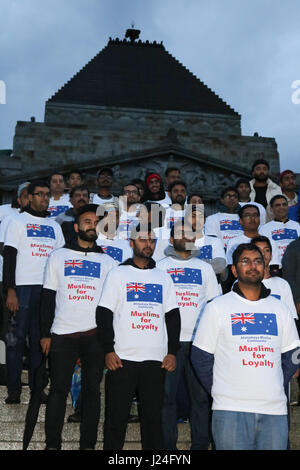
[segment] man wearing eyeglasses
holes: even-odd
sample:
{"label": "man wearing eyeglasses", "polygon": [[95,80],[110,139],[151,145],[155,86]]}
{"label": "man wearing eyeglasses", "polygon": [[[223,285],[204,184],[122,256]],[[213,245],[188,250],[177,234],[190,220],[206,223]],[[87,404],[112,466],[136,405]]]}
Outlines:
{"label": "man wearing eyeglasses", "polygon": [[20,403],[21,387],[21,378],[24,348],[26,339],[28,336],[30,357],[29,370],[29,388],[33,389],[35,371],[41,362],[39,315],[39,304],[43,281],[45,265],[49,255],[52,251],[64,245],[64,238],[60,226],[52,219],[48,217],[47,209],[49,204],[50,192],[48,184],[40,180],[27,186],[29,204],[21,214],[11,220],[7,228],[4,241],[3,258],[3,286],[7,293],[6,305],[12,315],[12,321],[14,328],[11,332],[11,339],[7,344],[7,380],[8,396],[6,400],[7,404]]}
{"label": "man wearing eyeglasses", "polygon": [[237,280],[233,287],[232,291],[215,299],[207,305],[200,320],[192,348],[192,362],[200,380],[213,399],[212,429],[216,450],[286,450],[288,443],[287,394],[289,382],[299,367],[299,350],[300,342],[294,320],[287,306],[280,300],[270,295],[271,291],[265,287],[263,283],[265,264],[263,254],[257,246],[252,244],[240,244],[234,252],[232,271]]}
{"label": "man wearing eyeglasses", "polygon": [[124,185],[122,189],[122,193],[119,199],[119,208],[120,214],[118,230],[118,237],[122,239],[128,240],[129,245],[130,232],[134,225],[135,224],[137,226],[139,222],[138,214],[140,207],[140,197],[139,188],[133,183],[129,183]]}

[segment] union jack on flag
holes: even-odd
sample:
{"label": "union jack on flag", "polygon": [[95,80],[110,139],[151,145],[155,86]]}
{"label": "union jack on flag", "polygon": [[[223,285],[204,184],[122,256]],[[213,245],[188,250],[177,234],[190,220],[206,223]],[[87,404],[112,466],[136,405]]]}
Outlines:
{"label": "union jack on flag", "polygon": [[177,276],[178,275],[184,275],[185,273],[184,269],[180,268],[172,268],[167,270],[168,274]]}
{"label": "union jack on flag", "polygon": [[238,220],[236,220],[224,219],[220,221],[220,229],[221,231],[230,230],[243,230],[243,229]]}
{"label": "union jack on flag", "polygon": [[140,292],[145,292],[145,284],[141,283],[134,282],[136,283],[130,283],[126,285],[127,292],[131,292],[132,291],[137,292],[142,291]]}
{"label": "union jack on flag", "polygon": [[255,322],[254,314],[252,313],[241,313],[239,314],[235,314],[231,315],[231,320],[232,324],[236,324],[241,322],[241,324],[249,323],[254,324]]}

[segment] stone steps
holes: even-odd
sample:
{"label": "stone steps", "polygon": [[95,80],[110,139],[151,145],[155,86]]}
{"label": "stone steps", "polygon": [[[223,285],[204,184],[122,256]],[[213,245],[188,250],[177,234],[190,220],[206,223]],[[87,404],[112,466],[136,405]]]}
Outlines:
{"label": "stone steps", "polygon": [[[7,450],[22,450],[23,435],[27,410],[30,397],[29,386],[22,386],[21,404],[11,405],[5,405],[5,399],[7,395],[7,391],[5,386],[0,386],[0,451]],[[65,420],[62,436],[62,450],[78,450],[79,446],[79,423],[67,423],[67,419],[74,411],[72,405],[71,395],[69,394],[67,401]],[[35,428],[28,450],[43,450],[45,447],[45,437],[44,426],[46,405],[41,405],[37,422]],[[127,428],[126,441],[124,446],[124,450],[141,450],[140,437],[140,427],[139,423],[129,423]],[[188,423],[180,423],[178,426],[179,437],[178,438],[178,449],[187,451],[190,447],[190,429]],[[101,400],[101,411],[96,450],[102,449],[103,445],[104,400]],[[136,406],[134,403],[131,411],[133,414],[137,414]],[[104,397],[104,381],[102,381],[101,387],[102,397]],[[27,383],[25,371],[23,382]]]}
{"label": "stone steps", "polygon": [[[30,397],[28,386],[24,386],[22,390],[21,403],[17,405],[6,405],[4,401],[7,395],[6,386],[0,386],[0,451],[11,450],[22,450],[22,444],[26,413]],[[67,423],[67,418],[73,411],[70,394],[67,401],[65,421],[62,437],[63,442],[62,447],[63,450],[77,450],[79,446],[79,423]],[[43,450],[45,447],[45,435],[44,428],[45,412],[46,406],[41,404],[37,423],[28,450]],[[290,450],[300,450],[300,406],[295,407],[290,407]],[[129,423],[127,429],[126,442],[124,446],[124,450],[141,450],[140,437],[140,430],[139,423]],[[181,422],[178,426],[178,444],[177,446],[179,450],[190,450],[190,431],[189,424]],[[96,450],[102,450],[103,444],[104,399],[102,400],[102,406]],[[298,399],[298,388],[296,380],[293,379],[291,387],[291,401]],[[136,414],[136,405],[133,404],[132,413]],[[103,381],[101,387],[103,393]]]}

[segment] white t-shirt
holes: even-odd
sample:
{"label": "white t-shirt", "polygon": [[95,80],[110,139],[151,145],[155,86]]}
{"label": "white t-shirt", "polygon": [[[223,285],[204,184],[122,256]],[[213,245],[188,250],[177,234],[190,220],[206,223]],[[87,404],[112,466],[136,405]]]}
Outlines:
{"label": "white t-shirt", "polygon": [[[5,235],[7,227],[11,219],[19,214],[19,211],[17,210],[15,211],[10,213],[2,219],[0,226],[0,243],[4,243]],[[3,257],[4,256],[0,255],[0,282],[4,281],[3,280]]]}
{"label": "white t-shirt", "polygon": [[170,276],[156,268],[144,270],[130,265],[122,265],[113,269],[108,275],[105,282],[99,305],[113,311],[114,346],[115,352],[121,359],[140,362],[147,360],[153,360],[162,361],[167,353],[167,333],[164,314],[178,307],[174,287]]}
{"label": "white t-shirt", "polygon": [[263,279],[263,284],[269,289],[271,289],[271,295],[279,299],[286,304],[291,312],[294,319],[298,319],[297,311],[295,305],[293,298],[292,292],[289,284],[286,280],[277,276]]}
{"label": "white t-shirt", "polygon": [[93,194],[91,202],[94,204],[96,204],[101,205],[110,202],[114,202],[116,198],[112,195],[110,198],[102,198],[97,194]]}
{"label": "white t-shirt", "polygon": [[159,227],[154,229],[154,231],[156,238],[155,245],[155,249],[152,258],[157,262],[162,259],[166,256],[164,252],[166,248],[170,245],[170,229],[167,229],[164,225],[163,227]]}
{"label": "white t-shirt", "polygon": [[247,202],[243,202],[239,201],[239,205],[242,207],[249,204],[254,205],[257,207],[258,207],[260,215],[260,226],[266,223],[266,211],[263,205],[257,202],[253,201]]}
{"label": "white t-shirt", "polygon": [[230,292],[215,299],[207,305],[200,320],[193,344],[198,348],[214,355],[212,396],[214,401],[211,409],[279,415],[287,414],[287,401],[283,386],[283,375],[281,363],[281,354],[298,347],[300,343],[295,323],[285,304],[271,295],[266,298],[255,301],[250,301],[234,292]]}
{"label": "white t-shirt", "polygon": [[205,235],[201,238],[197,238],[194,243],[196,247],[200,250],[200,255],[199,259],[206,260],[212,260],[216,258],[223,258],[226,260],[225,250],[224,249],[223,244],[219,238],[211,236]]}
{"label": "white t-shirt", "polygon": [[120,239],[116,237],[113,239],[109,239],[105,237],[101,232],[96,241],[97,245],[101,247],[105,253],[117,262],[121,263],[132,257],[132,250],[127,240]]}
{"label": "white t-shirt", "polygon": [[8,215],[12,215],[18,213],[18,209],[17,208],[13,208],[12,209],[11,204],[2,204],[4,205],[0,205],[0,222],[2,222],[4,218],[8,216]]}
{"label": "white t-shirt", "polygon": [[119,221],[118,232],[118,236],[120,239],[129,240],[130,238],[130,233],[133,227],[138,225],[139,223],[139,219],[137,215],[138,211],[138,210],[132,212],[128,212],[124,210],[123,210],[120,215]]}
{"label": "white t-shirt", "polygon": [[51,218],[55,218],[59,215],[66,212],[69,208],[73,207],[70,201],[69,194],[64,194],[60,197],[61,198],[57,200],[52,197],[50,198],[48,210],[50,213],[49,217]]}
{"label": "white t-shirt", "polygon": [[68,334],[76,332],[87,331],[96,327],[96,318],[95,314],[99,301],[104,281],[108,272],[117,265],[109,256],[99,253],[83,252],[66,248],[62,248],[52,252],[46,265],[45,274],[45,278],[43,287],[49,289],[56,291],[56,298],[55,315],[51,330],[51,333],[60,334]]}
{"label": "white t-shirt", "polygon": [[270,239],[272,243],[276,245],[278,252],[280,263],[287,246],[293,241],[297,239],[300,235],[300,225],[298,222],[291,220],[285,223],[272,220],[259,228],[259,234],[266,236]]}
{"label": "white t-shirt", "polygon": [[242,234],[243,232],[243,228],[239,222],[239,218],[238,214],[223,213],[219,212],[207,217],[205,222],[204,231],[205,235],[211,235],[219,238],[223,243],[225,251],[229,240]]}
{"label": "white t-shirt", "polygon": [[17,216],[12,218],[7,227],[5,235],[4,246],[11,246],[17,250],[15,280],[17,286],[22,285],[42,285],[44,277],[44,270],[47,259],[50,253],[54,250],[63,246],[65,242],[61,228],[53,219],[34,216],[27,212],[23,212]]}
{"label": "white t-shirt", "polygon": [[227,264],[232,265],[232,255],[238,245],[251,242],[251,238],[248,237],[243,234],[241,235],[236,237],[230,240],[229,241],[227,245],[226,254],[226,258]]}
{"label": "white t-shirt", "polygon": [[164,222],[164,226],[166,230],[171,230],[174,225],[177,222],[184,219],[185,214],[185,210],[175,210],[171,207],[168,207],[166,210],[165,218]]}
{"label": "white t-shirt", "polygon": [[193,332],[198,318],[201,314],[206,303],[220,294],[216,276],[211,266],[207,263],[196,258],[192,258],[187,260],[183,260],[168,256],[157,263],[157,268],[169,274],[173,281],[176,293],[178,305],[180,309],[181,321],[181,326],[180,341],[184,342],[188,342],[192,341]]}

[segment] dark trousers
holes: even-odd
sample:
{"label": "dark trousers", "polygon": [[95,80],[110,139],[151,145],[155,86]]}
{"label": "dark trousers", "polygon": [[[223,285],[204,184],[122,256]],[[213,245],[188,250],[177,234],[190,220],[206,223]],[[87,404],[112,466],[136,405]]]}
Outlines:
{"label": "dark trousers", "polygon": [[23,358],[26,340],[27,336],[29,343],[29,386],[32,391],[34,384],[34,378],[36,370],[41,363],[42,355],[40,344],[40,334],[39,311],[40,301],[42,286],[38,285],[30,285],[26,286],[17,286],[16,291],[19,303],[19,309],[14,317],[15,323],[14,331],[15,343],[7,343],[6,352],[7,376],[7,387],[9,393],[14,392],[21,393],[21,377],[23,366]]}
{"label": "dark trousers", "polygon": [[67,397],[70,390],[73,372],[78,356],[81,360],[81,394],[82,398],[81,407],[80,440],[80,449],[93,449],[97,441],[98,426],[100,417],[100,383],[102,378],[104,365],[104,353],[97,334],[90,335],[86,334],[76,336],[68,335],[57,335],[53,334],[51,338],[50,359],[50,378],[51,382],[50,393],[46,409],[45,431],[46,433],[46,448],[61,449],[61,436],[63,427],[66,408]]}
{"label": "dark trousers", "polygon": [[165,450],[176,450],[178,434],[177,413],[177,394],[179,383],[183,373],[185,378],[190,400],[190,414],[189,414],[191,430],[191,450],[207,450],[211,439],[210,429],[211,405],[209,396],[200,383],[195,373],[190,360],[190,356],[191,342],[181,342],[179,350],[176,355],[177,365],[175,371],[166,373],[164,402],[162,416],[164,447]]}
{"label": "dark trousers", "polygon": [[105,395],[106,399],[105,414],[104,437],[104,450],[122,450],[124,444],[128,420],[132,403],[132,400],[137,390],[139,398],[139,411],[141,434],[142,450],[158,450],[162,449],[161,413],[163,401],[165,370],[161,368],[161,362],[157,361],[149,361],[137,362],[122,360],[123,366],[115,371],[108,371],[106,375],[106,380]]}

